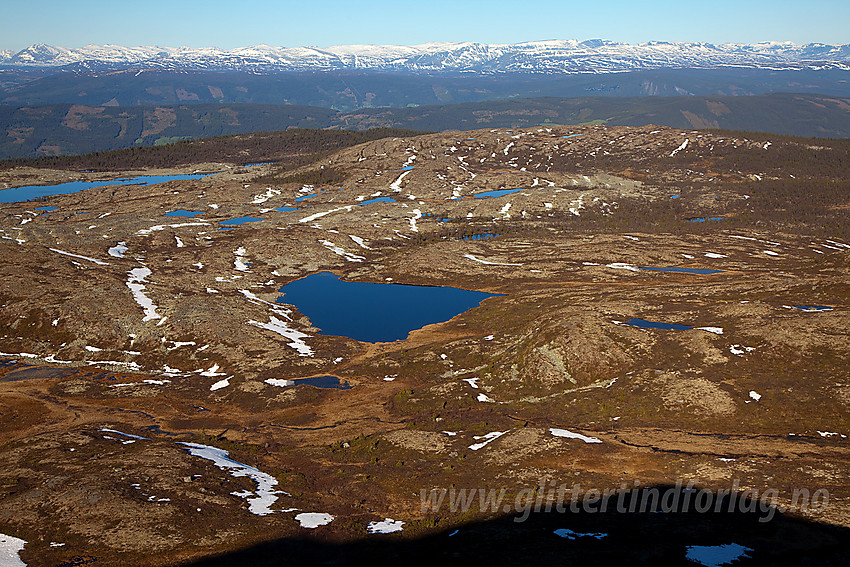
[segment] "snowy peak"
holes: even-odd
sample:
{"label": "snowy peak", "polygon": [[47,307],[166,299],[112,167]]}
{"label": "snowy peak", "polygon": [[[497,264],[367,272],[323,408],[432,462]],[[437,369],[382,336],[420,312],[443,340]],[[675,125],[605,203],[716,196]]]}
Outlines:
{"label": "snowy peak", "polygon": [[73,49],[37,44],[18,52],[0,51],[0,65],[23,67],[58,67],[85,64],[117,69],[130,67],[199,70],[242,70],[256,72],[363,70],[423,73],[602,73],[671,68],[719,68],[726,67],[794,69],[850,68],[850,44],[836,46],[817,43],[799,45],[788,42],[766,42],[754,44],[722,44],[667,42],[655,41],[638,44],[627,44],[600,39],[584,40],[543,40],[516,44],[430,43],[414,46],[347,45],[324,48],[312,47],[287,48],[262,45],[225,50],[216,48],[128,47],[113,45],[90,45]]}

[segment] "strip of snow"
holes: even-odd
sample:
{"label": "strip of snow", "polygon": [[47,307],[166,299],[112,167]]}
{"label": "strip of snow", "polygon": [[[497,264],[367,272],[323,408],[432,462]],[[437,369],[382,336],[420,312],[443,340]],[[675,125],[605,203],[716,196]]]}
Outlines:
{"label": "strip of snow", "polygon": [[115,430],[106,428],[102,428],[98,431],[117,434],[136,440],[150,440],[149,438],[136,435],[130,434]]}
{"label": "strip of snow", "polygon": [[312,529],[329,524],[331,522],[336,518],[333,515],[325,513],[300,513],[294,517],[298,521],[302,528]]}
{"label": "strip of snow", "polygon": [[639,268],[633,265],[625,263],[618,262],[609,264],[604,267],[615,269],[621,269],[635,272],[639,272],[640,270]]}
{"label": "strip of snow", "polygon": [[278,379],[271,378],[264,381],[264,382],[270,385],[278,387],[287,387],[292,386],[296,383],[292,380]]}
{"label": "strip of snow", "polygon": [[557,437],[567,438],[574,439],[578,439],[583,441],[588,444],[593,443],[603,443],[600,439],[593,437],[586,436],[581,434],[572,432],[564,429],[550,428],[549,430],[551,434]]}
{"label": "strip of snow", "polygon": [[131,291],[135,300],[143,309],[145,314],[143,322],[156,319],[162,318],[156,311],[157,306],[152,301],[144,292],[145,289],[146,277],[152,274],[152,271],[146,267],[133,268],[128,273],[128,280],[126,284]]}
{"label": "strip of snow", "polygon": [[726,255],[715,253],[710,253],[705,253],[705,257],[718,259],[721,258],[725,258],[728,256]]}
{"label": "strip of snow", "polygon": [[670,153],[669,157],[673,157],[679,152],[683,150],[688,146],[689,140],[685,139],[683,143],[677,148]]}
{"label": "strip of snow", "polygon": [[754,390],[749,392],[749,397],[755,401],[759,401],[762,396]]}
{"label": "strip of snow", "polygon": [[704,331],[719,335],[723,335],[723,329],[719,327],[696,327],[695,329]]}
{"label": "strip of snow", "polygon": [[272,514],[271,506],[278,500],[278,494],[289,495],[285,492],[272,489],[279,483],[274,477],[255,468],[229,458],[228,451],[214,447],[195,443],[179,442],[178,444],[184,446],[194,456],[210,460],[218,467],[223,470],[229,470],[232,477],[248,477],[255,481],[258,485],[256,492],[246,491],[231,494],[246,499],[249,505],[249,512],[262,516]]}
{"label": "strip of snow", "polygon": [[129,249],[126,245],[126,242],[118,242],[116,245],[108,249],[107,251],[110,256],[118,258],[124,258],[124,253]]}
{"label": "strip of snow", "polygon": [[401,188],[400,184],[404,177],[409,174],[411,170],[409,170],[401,173],[397,179],[390,185],[390,189],[391,189],[395,192],[401,192]]}
{"label": "strip of snow", "polygon": [[97,361],[86,361],[87,365],[92,366],[100,365],[124,367],[136,371],[141,370],[141,366],[134,362],[115,361],[103,360]]}
{"label": "strip of snow", "polygon": [[192,222],[188,223],[179,223],[167,225],[155,225],[147,229],[140,229],[135,235],[140,236],[148,235],[154,232],[163,230],[166,228],[178,228],[192,226],[209,226],[211,223],[201,222]]}
{"label": "strip of snow", "polygon": [[25,540],[4,534],[0,533],[0,567],[26,567],[26,563],[21,560],[19,554],[27,543]]}
{"label": "strip of snow", "polygon": [[303,341],[304,338],[308,338],[311,336],[299,331],[289,328],[286,321],[270,316],[270,321],[267,323],[262,323],[249,319],[248,324],[274,332],[290,340],[287,345],[298,351],[300,356],[310,357],[314,354],[312,348]]}
{"label": "strip of snow", "polygon": [[342,248],[330,241],[322,239],[323,240],[319,240],[320,243],[334,253],[343,257],[348,261],[353,262],[362,262],[367,258],[351,253],[347,252]]}
{"label": "strip of snow", "polygon": [[109,265],[109,263],[99,260],[85,256],[71,253],[56,249],[52,248],[48,249],[59,254],[75,258],[86,260],[94,263],[98,265]]}
{"label": "strip of snow", "polygon": [[376,521],[370,522],[367,528],[367,532],[374,534],[384,534],[398,532],[402,531],[405,522],[394,520],[386,517],[383,521]]}
{"label": "strip of snow", "polygon": [[411,231],[416,232],[420,232],[416,224],[417,219],[421,218],[422,216],[421,210],[417,208],[412,211],[414,216],[411,218],[409,220]]}
{"label": "strip of snow", "polygon": [[487,403],[495,403],[495,400],[494,400],[483,393],[479,393],[476,399],[480,402]]}
{"label": "strip of snow", "polygon": [[482,442],[474,444],[469,446],[469,449],[474,450],[479,450],[487,445],[510,431],[510,430],[502,432],[496,431],[486,434],[482,436],[474,436],[473,439],[476,440],[483,440]]}
{"label": "strip of snow", "polygon": [[229,377],[215,383],[210,386],[210,391],[216,391],[223,388],[227,387],[230,385],[229,380],[233,377]]}
{"label": "strip of snow", "polygon": [[326,215],[330,214],[344,210],[350,212],[355,205],[347,205],[345,206],[318,213],[303,218],[299,220],[299,223],[306,223],[311,222]]}
{"label": "strip of snow", "polygon": [[373,250],[365,243],[366,241],[362,238],[357,236],[351,235],[349,235],[349,238],[356,243],[362,248],[368,250]]}
{"label": "strip of snow", "polygon": [[477,385],[477,381],[480,379],[477,377],[473,378],[465,378],[461,380],[464,381],[468,383],[472,388],[477,389],[480,387]]}
{"label": "strip of snow", "polygon": [[493,262],[485,260],[480,259],[470,254],[465,254],[463,257],[485,265],[511,266],[522,266],[522,263],[507,263]]}
{"label": "strip of snow", "polygon": [[218,371],[220,367],[218,364],[214,364],[206,371],[200,370],[196,371],[199,375],[206,377],[213,377],[222,376],[226,373],[219,373]]}
{"label": "strip of snow", "polygon": [[181,248],[185,246],[182,240],[177,236],[175,236],[176,242],[176,246],[179,248]]}

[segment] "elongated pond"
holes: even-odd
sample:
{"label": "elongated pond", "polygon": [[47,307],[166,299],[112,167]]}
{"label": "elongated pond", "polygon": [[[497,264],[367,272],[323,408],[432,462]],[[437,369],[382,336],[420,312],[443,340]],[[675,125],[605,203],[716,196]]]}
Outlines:
{"label": "elongated pond", "polygon": [[341,281],[338,276],[330,272],[320,272],[295,281],[280,288],[283,295],[276,301],[296,306],[324,335],[344,336],[365,342],[388,342],[405,339],[410,332],[430,324],[448,321],[457,315],[477,306],[485,299],[499,295],[450,287],[438,287]]}
{"label": "elongated pond", "polygon": [[198,179],[212,174],[187,174],[179,175],[142,176],[104,181],[74,181],[51,185],[25,186],[0,190],[0,203],[11,203],[22,202],[44,197],[76,193],[88,189],[100,187],[122,185],[151,185],[176,180]]}

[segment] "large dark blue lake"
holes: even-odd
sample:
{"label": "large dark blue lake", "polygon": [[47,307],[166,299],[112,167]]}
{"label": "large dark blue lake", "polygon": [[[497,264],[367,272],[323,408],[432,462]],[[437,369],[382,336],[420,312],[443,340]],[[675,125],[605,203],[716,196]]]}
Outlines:
{"label": "large dark blue lake", "polygon": [[26,186],[0,190],[0,203],[14,203],[27,201],[43,197],[75,193],[88,189],[107,186],[123,185],[151,185],[175,180],[198,179],[213,174],[188,174],[180,175],[142,176],[104,181],[75,181],[52,185]]}
{"label": "large dark blue lake", "polygon": [[499,295],[450,287],[438,287],[341,281],[338,276],[330,272],[320,272],[287,284],[278,290],[285,294],[276,301],[296,306],[324,335],[344,336],[365,342],[388,342],[405,339],[410,332],[430,324],[448,321],[455,316],[479,305],[484,299]]}

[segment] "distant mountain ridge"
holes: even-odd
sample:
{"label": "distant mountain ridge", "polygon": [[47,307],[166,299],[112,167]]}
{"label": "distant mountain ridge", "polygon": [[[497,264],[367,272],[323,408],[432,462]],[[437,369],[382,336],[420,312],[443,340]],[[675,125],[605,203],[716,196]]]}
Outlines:
{"label": "distant mountain ridge", "polygon": [[423,74],[436,73],[523,73],[542,74],[611,73],[641,70],[742,68],[765,69],[833,69],[850,70],[850,44],[834,45],[815,43],[800,45],[788,42],[768,42],[753,44],[719,44],[676,42],[652,42],[631,44],[602,40],[551,40],[511,44],[453,43],[430,43],[414,46],[347,45],[324,48],[312,47],[287,48],[264,45],[232,49],[176,47],[127,47],[115,45],[91,45],[72,49],[38,44],[19,51],[0,51],[0,66],[18,68],[77,68],[81,70],[152,69],[227,71],[249,71],[259,73],[356,70]]}
{"label": "distant mountain ridge", "polygon": [[397,128],[422,131],[463,130],[504,127],[523,128],[556,124],[602,123],[608,125],[641,126],[651,124],[687,129],[714,128],[768,132],[776,134],[841,138],[850,138],[850,98],[808,94],[774,94],[758,96],[604,97],[518,99],[406,108],[372,108],[343,112],[310,106],[204,103],[157,106],[113,107],[64,104],[28,107],[0,106],[0,159],[79,154],[113,149],[162,144],[179,140],[294,128],[366,130],[372,128]]}

